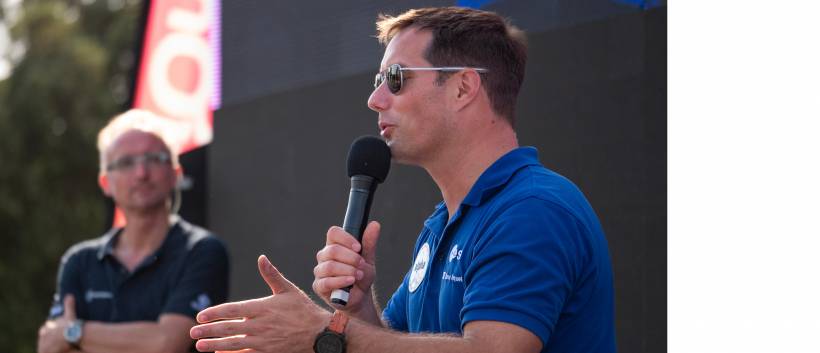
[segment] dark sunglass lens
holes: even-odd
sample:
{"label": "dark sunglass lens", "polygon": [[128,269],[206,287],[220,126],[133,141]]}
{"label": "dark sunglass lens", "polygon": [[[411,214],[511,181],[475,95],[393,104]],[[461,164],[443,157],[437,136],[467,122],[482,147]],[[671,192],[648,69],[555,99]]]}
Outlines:
{"label": "dark sunglass lens", "polygon": [[397,94],[400,90],[402,86],[401,71],[401,67],[397,64],[395,64],[390,66],[390,67],[387,71],[387,79],[388,87],[393,94]]}

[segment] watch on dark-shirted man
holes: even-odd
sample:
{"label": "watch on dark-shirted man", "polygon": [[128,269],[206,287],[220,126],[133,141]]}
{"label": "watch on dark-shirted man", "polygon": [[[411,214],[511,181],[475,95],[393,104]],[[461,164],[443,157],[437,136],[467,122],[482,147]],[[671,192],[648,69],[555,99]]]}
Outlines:
{"label": "watch on dark-shirted man", "polygon": [[344,332],[344,330],[349,319],[345,313],[337,310],[334,313],[327,328],[316,337],[314,345],[314,353],[346,353],[346,342]]}
{"label": "watch on dark-shirted man", "polygon": [[79,347],[79,343],[82,337],[83,333],[83,320],[72,320],[69,324],[63,331],[63,335],[65,339],[71,346],[75,347]]}

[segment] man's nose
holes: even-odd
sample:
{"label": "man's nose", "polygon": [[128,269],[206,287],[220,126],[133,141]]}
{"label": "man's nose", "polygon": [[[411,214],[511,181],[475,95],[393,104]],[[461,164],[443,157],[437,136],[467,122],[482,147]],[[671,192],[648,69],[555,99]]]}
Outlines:
{"label": "man's nose", "polygon": [[146,162],[147,161],[137,161],[134,166],[134,173],[137,177],[142,178],[146,177],[148,175],[149,171],[149,167]]}
{"label": "man's nose", "polygon": [[390,100],[392,99],[392,95],[387,89],[384,83],[374,89],[368,99],[367,104],[370,109],[377,112],[381,112],[389,108]]}

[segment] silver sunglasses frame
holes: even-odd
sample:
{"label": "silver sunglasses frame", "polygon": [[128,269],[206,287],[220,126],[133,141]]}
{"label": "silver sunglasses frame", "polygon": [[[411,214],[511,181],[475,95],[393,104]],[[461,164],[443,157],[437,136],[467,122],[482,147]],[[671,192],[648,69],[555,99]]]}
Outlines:
{"label": "silver sunglasses frame", "polygon": [[[388,86],[388,90],[393,94],[398,94],[403,86],[403,71],[432,71],[453,72],[457,72],[463,70],[474,70],[479,73],[485,73],[490,71],[486,68],[468,67],[402,67],[398,64],[393,64],[376,74],[374,82],[374,89],[378,89],[380,85],[387,81],[387,72],[398,65],[398,72],[400,81],[399,88],[395,93]],[[381,83],[379,83],[379,78],[381,78]]]}

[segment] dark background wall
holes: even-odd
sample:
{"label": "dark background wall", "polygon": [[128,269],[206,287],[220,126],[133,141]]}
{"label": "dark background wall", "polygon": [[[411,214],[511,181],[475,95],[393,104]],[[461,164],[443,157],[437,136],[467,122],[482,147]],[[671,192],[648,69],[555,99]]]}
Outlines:
{"label": "dark background wall", "polygon": [[[365,106],[382,51],[372,37],[375,14],[425,5],[417,1],[375,2],[335,9],[339,2],[285,8],[272,2],[224,2],[223,108],[215,113],[215,139],[207,151],[208,225],[228,242],[232,258],[231,297],[236,300],[270,294],[256,272],[255,258],[266,253],[282,272],[309,293],[316,251],[323,246],[327,228],[342,222],[349,184],[344,167],[349,142],[361,134],[377,134],[376,115]],[[610,2],[577,1],[499,1],[485,6],[516,19],[517,12],[529,34],[530,58],[518,108],[517,127],[520,143],[538,147],[543,164],[577,183],[597,211],[609,241],[615,275],[617,339],[620,352],[661,352],[666,350],[666,6],[645,10]],[[380,187],[371,217],[384,224],[379,246],[377,290],[383,304],[409,268],[412,247],[422,223],[442,197],[423,169],[394,164],[388,180]],[[552,14],[538,21],[537,11]]]}

